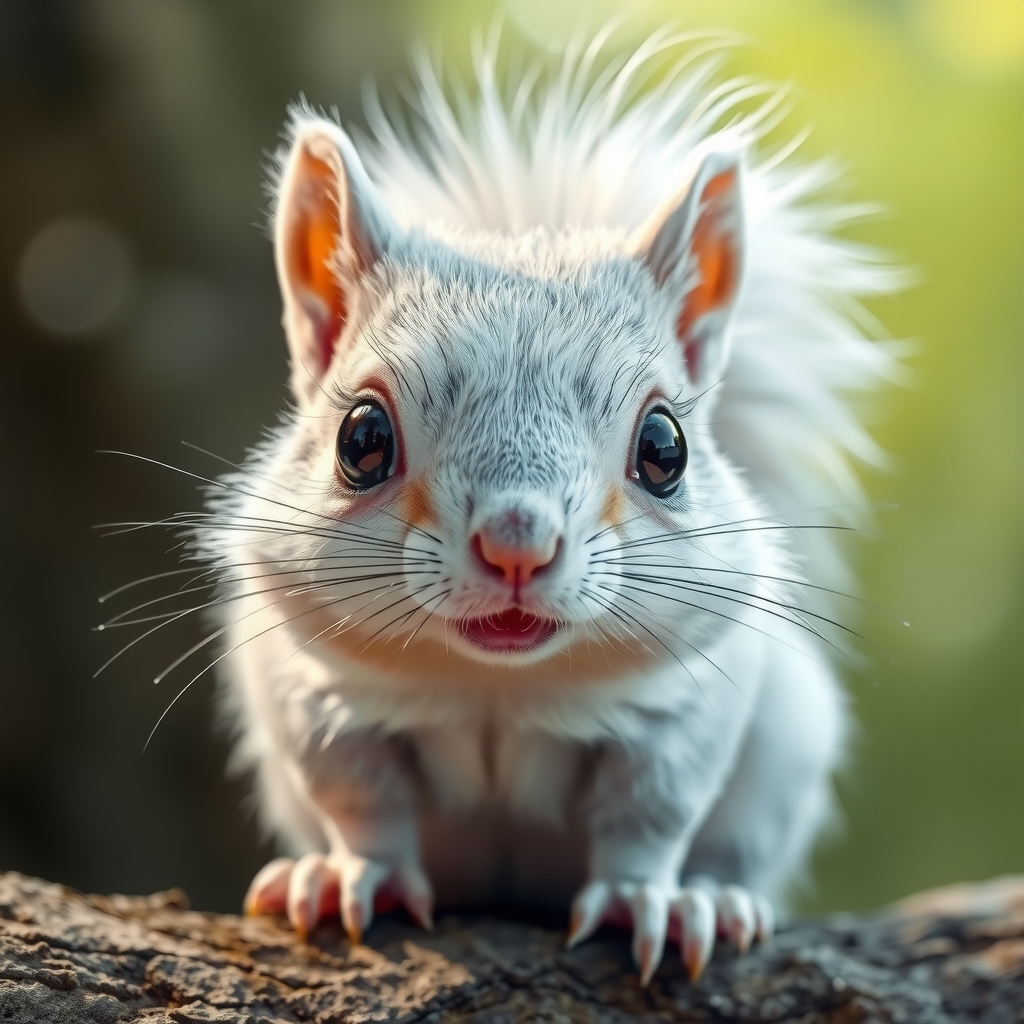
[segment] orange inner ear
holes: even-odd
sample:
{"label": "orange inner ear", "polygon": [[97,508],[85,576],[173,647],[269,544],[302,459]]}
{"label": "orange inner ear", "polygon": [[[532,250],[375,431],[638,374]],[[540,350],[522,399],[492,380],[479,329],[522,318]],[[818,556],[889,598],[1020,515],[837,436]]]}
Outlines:
{"label": "orange inner ear", "polygon": [[315,326],[316,340],[321,372],[329,365],[335,344],[346,317],[346,304],[333,264],[341,234],[337,171],[331,165],[303,150],[296,173],[299,193],[295,216],[289,236],[288,260],[290,273],[294,286],[303,292],[309,306]]}
{"label": "orange inner ear", "polygon": [[737,282],[738,261],[734,238],[730,231],[721,224],[721,199],[735,187],[736,171],[730,170],[712,177],[705,187],[700,199],[700,211],[691,242],[691,251],[697,265],[698,281],[687,295],[677,322],[677,335],[683,342],[687,367],[692,378],[696,378],[698,367],[699,345],[692,335],[692,327],[701,317],[727,304],[733,296]]}

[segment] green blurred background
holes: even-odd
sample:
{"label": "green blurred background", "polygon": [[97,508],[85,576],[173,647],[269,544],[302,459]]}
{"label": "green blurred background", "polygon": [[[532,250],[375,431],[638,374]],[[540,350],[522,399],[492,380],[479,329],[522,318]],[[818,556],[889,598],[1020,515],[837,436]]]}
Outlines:
{"label": "green blurred background", "polygon": [[[174,691],[148,683],[154,673],[197,637],[196,627],[139,646],[95,681],[91,673],[115,648],[95,632],[98,594],[138,575],[173,567],[166,535],[99,539],[91,524],[197,507],[196,489],[181,478],[94,454],[98,448],[126,449],[207,472],[215,468],[179,443],[184,439],[236,460],[283,404],[285,363],[269,244],[262,234],[261,161],[276,145],[286,103],[300,95],[339,111],[344,124],[362,124],[361,87],[369,75],[389,94],[408,79],[408,47],[418,37],[439,45],[455,66],[467,67],[470,33],[501,14],[516,45],[557,52],[582,16],[595,28],[627,5],[608,1],[417,2],[94,0],[79,3],[8,0],[0,7],[0,203],[0,864],[92,890],[144,891],[181,884],[204,909],[235,909],[252,873],[268,854],[243,803],[244,787],[222,777],[227,745],[213,731],[209,681],[181,700],[143,756],[145,736]],[[732,54],[728,69],[794,83],[796,108],[783,131],[813,126],[805,153],[838,155],[849,170],[850,197],[883,202],[888,212],[854,232],[920,271],[917,287],[871,306],[894,337],[917,340],[911,386],[889,396],[872,429],[894,459],[894,472],[869,476],[872,496],[899,506],[880,515],[880,534],[857,548],[868,598],[910,620],[909,630],[871,614],[861,623],[872,641],[890,655],[849,680],[862,729],[842,792],[845,826],[819,853],[806,909],[869,907],[926,886],[1024,869],[1024,550],[1024,0],[649,0],[631,4],[621,39],[637,39],[660,26],[741,29],[753,42]]]}

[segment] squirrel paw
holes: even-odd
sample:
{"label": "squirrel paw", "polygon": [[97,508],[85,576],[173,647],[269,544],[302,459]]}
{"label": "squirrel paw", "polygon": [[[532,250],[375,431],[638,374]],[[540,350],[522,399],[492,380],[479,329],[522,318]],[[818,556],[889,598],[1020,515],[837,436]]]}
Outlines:
{"label": "squirrel paw", "polygon": [[711,956],[717,935],[730,939],[741,953],[746,952],[754,940],[763,941],[772,936],[774,917],[769,901],[739,886],[718,886],[708,882],[671,889],[660,885],[630,881],[612,882],[597,880],[585,885],[574,901],[567,945],[571,948],[591,935],[604,922],[633,928],[633,955],[639,971],[641,984],[646,986],[661,960],[666,937],[678,942],[681,958],[692,981],[699,979]]}
{"label": "squirrel paw", "polygon": [[358,944],[376,912],[388,910],[399,904],[404,905],[413,919],[429,931],[433,928],[432,916],[433,894],[429,881],[418,864],[387,865],[358,856],[311,853],[299,859],[280,858],[270,862],[255,877],[246,896],[244,905],[246,914],[286,913],[291,924],[303,940],[319,921],[337,912],[351,941]]}

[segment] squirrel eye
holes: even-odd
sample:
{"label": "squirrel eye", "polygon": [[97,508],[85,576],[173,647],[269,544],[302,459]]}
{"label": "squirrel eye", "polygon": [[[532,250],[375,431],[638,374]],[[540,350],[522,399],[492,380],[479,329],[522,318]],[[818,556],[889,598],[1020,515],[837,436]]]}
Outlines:
{"label": "squirrel eye", "polygon": [[677,420],[664,408],[656,408],[648,412],[639,429],[636,454],[636,470],[641,484],[652,495],[659,498],[669,498],[676,490],[681,480],[687,464],[688,453],[685,439]]}
{"label": "squirrel eye", "polygon": [[337,443],[337,454],[339,466],[348,482],[358,488],[364,489],[378,485],[390,476],[393,468],[395,452],[394,429],[386,412],[377,402],[365,401],[354,407],[346,416],[339,431]]}

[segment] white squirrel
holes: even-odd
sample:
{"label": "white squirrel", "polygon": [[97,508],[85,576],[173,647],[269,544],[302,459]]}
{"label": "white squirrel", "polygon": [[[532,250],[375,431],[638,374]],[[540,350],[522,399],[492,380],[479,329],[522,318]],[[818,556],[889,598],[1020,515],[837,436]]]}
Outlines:
{"label": "white squirrel", "polygon": [[637,79],[676,39],[661,35],[603,71],[595,70],[603,39],[570,49],[558,71],[504,98],[489,50],[477,52],[478,100],[451,107],[430,64],[420,65],[418,135],[369,107],[374,137],[358,150],[339,126],[303,105],[293,110],[274,188],[273,234],[296,408],[236,473],[222,479],[197,541],[224,586],[225,695],[238,735],[238,762],[255,770],[263,819],[292,853],[261,870],[245,899],[249,912],[284,912],[302,935],[333,912],[357,941],[382,905],[401,903],[428,928],[434,905],[465,906],[500,900],[572,907],[569,943],[582,941],[607,919],[632,926],[639,974],[646,984],[672,937],[692,978],[706,965],[718,933],[743,950],[773,929],[773,905],[797,874],[831,810],[831,781],[848,733],[846,703],[820,633],[831,614],[820,598],[844,572],[827,525],[850,521],[866,506],[850,463],[877,455],[848,400],[873,389],[891,372],[891,358],[853,323],[854,297],[890,290],[893,275],[872,253],[830,234],[851,210],[806,200],[831,179],[825,165],[793,166],[789,151],[758,158],[756,146],[778,103],[718,127],[757,91],[744,81],[713,85],[719,58],[691,53],[646,93]]}

